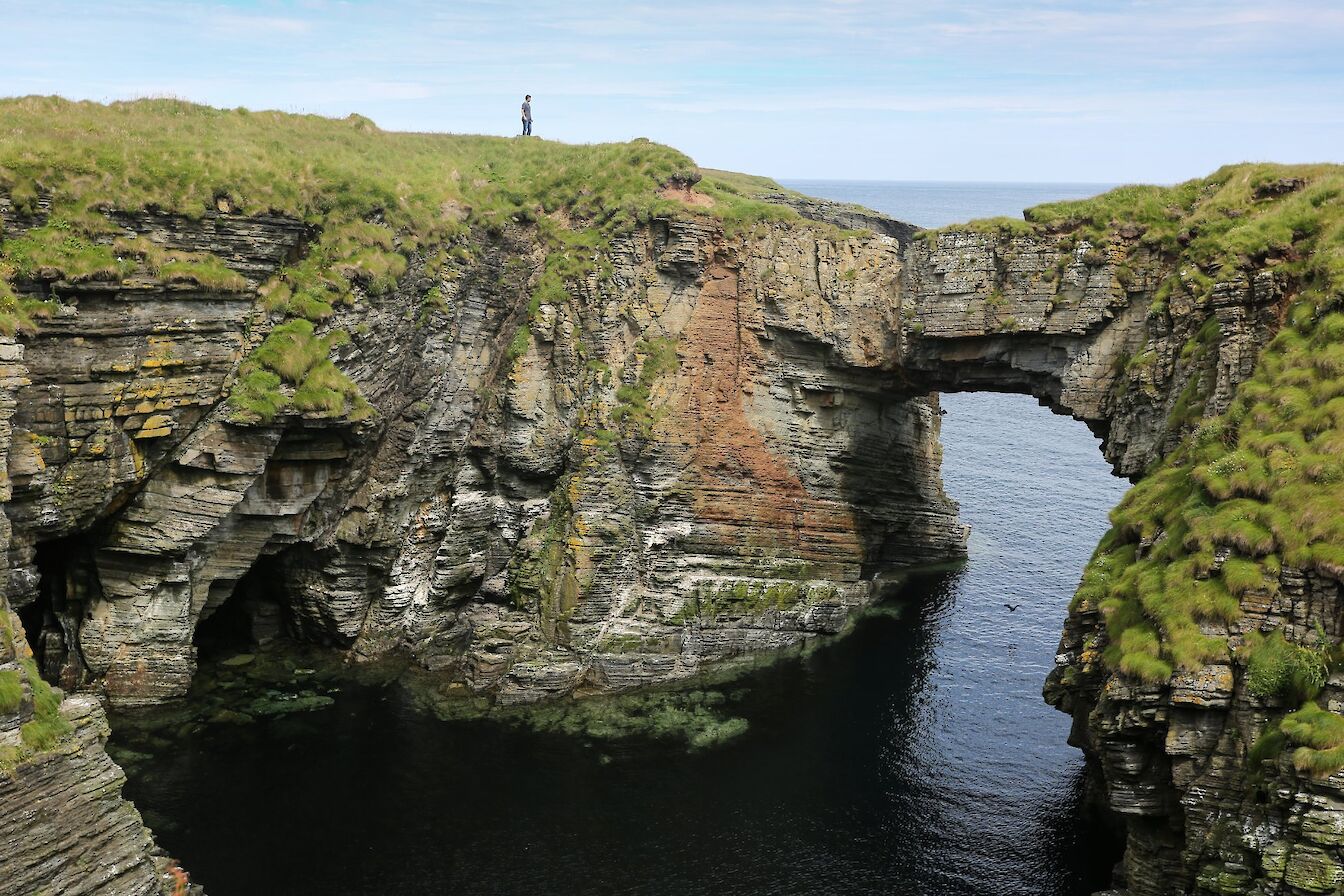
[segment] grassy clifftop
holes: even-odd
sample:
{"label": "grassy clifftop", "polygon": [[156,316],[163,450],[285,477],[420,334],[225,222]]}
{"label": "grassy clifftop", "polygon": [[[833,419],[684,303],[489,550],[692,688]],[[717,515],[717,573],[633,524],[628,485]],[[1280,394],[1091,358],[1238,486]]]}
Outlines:
{"label": "grassy clifftop", "polygon": [[473,222],[490,223],[563,210],[593,224],[623,223],[655,212],[673,210],[678,204],[655,195],[659,186],[697,173],[695,164],[680,152],[642,139],[622,144],[568,145],[536,139],[384,132],[359,115],[339,120],[309,115],[217,109],[174,100],[143,100],[106,105],[42,97],[0,100],[7,128],[0,136],[0,184],[20,206],[36,201],[39,190],[50,192],[59,211],[80,211],[95,206],[154,207],[194,215],[214,206],[222,196],[241,213],[282,213],[320,224],[379,211],[390,227],[430,238],[452,232],[466,213]]}
{"label": "grassy clifftop", "polygon": [[1174,260],[1176,272],[1157,292],[1148,313],[1160,319],[1177,306],[1208,315],[1219,284],[1243,281],[1256,271],[1270,271],[1283,289],[1280,330],[1225,413],[1199,420],[1184,441],[1134,487],[1111,516],[1112,526],[1086,570],[1077,598],[1102,610],[1111,642],[1104,657],[1110,666],[1139,679],[1162,683],[1176,671],[1234,660],[1245,669],[1250,690],[1267,699],[1302,708],[1283,724],[1281,737],[1299,746],[1294,759],[1302,769],[1326,773],[1344,764],[1344,722],[1313,704],[1340,649],[1322,630],[1296,635],[1293,642],[1252,633],[1233,658],[1228,638],[1217,633],[1240,620],[1246,599],[1275,597],[1285,565],[1344,580],[1344,241],[1344,166],[1287,166],[1255,164],[1225,167],[1209,177],[1170,187],[1126,187],[1089,200],[1045,205],[1027,211],[1026,222],[981,225],[1039,232],[1072,232],[1096,245],[1119,242],[1133,250],[1155,252]]}
{"label": "grassy clifftop", "polygon": [[248,214],[281,214],[306,221],[320,234],[307,256],[261,287],[264,304],[284,322],[244,365],[230,401],[239,422],[264,422],[284,413],[358,417],[368,412],[357,390],[327,359],[328,350],[349,338],[339,330],[315,334],[338,305],[392,290],[416,252],[433,259],[469,251],[469,234],[498,230],[507,224],[531,224],[553,250],[537,290],[553,293],[600,266],[599,255],[612,236],[656,215],[712,216],[729,226],[796,215],[726,184],[692,196],[687,188],[701,177],[691,158],[643,139],[621,144],[567,145],[535,139],[384,132],[359,115],[337,120],[308,115],[216,109],[174,100],[145,100],[105,105],[43,97],[0,100],[0,190],[20,213],[35,213],[46,199],[51,205],[45,224],[0,243],[0,333],[31,331],[56,305],[18,284],[119,280],[133,269],[226,292],[248,287],[218,259],[199,253],[167,252],[143,240],[127,240],[101,213],[107,210],[154,209],[196,217],[211,209]]}

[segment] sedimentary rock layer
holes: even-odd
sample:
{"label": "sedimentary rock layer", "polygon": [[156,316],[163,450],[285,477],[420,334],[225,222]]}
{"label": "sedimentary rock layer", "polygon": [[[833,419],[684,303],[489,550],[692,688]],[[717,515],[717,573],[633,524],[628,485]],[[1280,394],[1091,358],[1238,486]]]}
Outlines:
{"label": "sedimentary rock layer", "polygon": [[109,734],[105,716],[96,696],[84,695],[66,699],[60,708],[74,730],[58,747],[19,765],[13,772],[0,777],[0,895],[19,896],[48,893],[75,896],[158,896],[172,892],[167,859],[156,851],[151,836],[134,807],[120,797],[125,775],[101,747]]}
{"label": "sedimentary rock layer", "polygon": [[[611,276],[573,284],[569,303],[525,307],[541,248],[521,232],[482,242],[475,260],[432,275],[413,264],[400,290],[341,311],[339,324],[360,335],[338,357],[379,412],[374,422],[359,425],[292,417],[268,426],[235,426],[224,403],[233,366],[265,328],[247,296],[94,284],[74,292],[56,286],[63,310],[27,343],[12,459],[10,598],[19,610],[39,605],[53,649],[43,661],[70,686],[95,686],[122,703],[151,701],[184,693],[193,669],[193,633],[263,556],[285,580],[286,620],[296,634],[369,656],[401,648],[471,688],[521,700],[586,688],[616,688],[689,675],[708,661],[786,645],[842,626],[851,611],[871,599],[871,570],[958,556],[965,534],[938,482],[937,401],[899,377],[892,364],[898,341],[899,244],[878,237],[831,238],[807,228],[776,227],[742,238],[702,223],[663,221],[614,244]],[[301,227],[211,214],[199,226],[123,215],[124,225],[174,246],[211,248],[233,264],[238,253],[198,232],[252,234],[235,269],[257,279],[301,242]]]}

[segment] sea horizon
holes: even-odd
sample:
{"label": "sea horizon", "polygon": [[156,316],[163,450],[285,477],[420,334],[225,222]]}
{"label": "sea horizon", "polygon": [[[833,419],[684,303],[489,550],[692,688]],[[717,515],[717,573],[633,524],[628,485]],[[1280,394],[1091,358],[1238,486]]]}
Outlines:
{"label": "sea horizon", "polygon": [[900,179],[868,178],[796,177],[785,177],[775,176],[771,178],[782,185],[791,182],[827,183],[913,184],[918,185],[1014,186],[1099,186],[1105,188],[1112,188],[1117,185],[1142,183],[1158,186],[1169,186],[1169,183],[1130,181],[1032,181],[956,179],[924,179],[904,178]]}
{"label": "sea horizon", "polygon": [[937,228],[983,218],[1011,215],[1020,216],[1025,209],[1045,203],[1087,198],[1107,191],[1119,185],[1102,182],[1055,182],[1051,183],[968,181],[893,181],[826,179],[776,179],[782,186],[809,195],[834,201],[854,203],[921,228]]}

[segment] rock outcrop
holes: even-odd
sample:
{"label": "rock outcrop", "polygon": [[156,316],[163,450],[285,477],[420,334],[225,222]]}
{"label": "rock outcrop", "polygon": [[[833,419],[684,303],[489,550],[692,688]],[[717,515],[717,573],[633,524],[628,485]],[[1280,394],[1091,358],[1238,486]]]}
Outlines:
{"label": "rock outcrop", "polygon": [[[24,631],[6,596],[0,592],[0,895],[17,896],[51,893],[108,896],[176,896],[175,883],[187,879],[156,847],[136,808],[120,797],[125,775],[102,748],[110,732],[99,698],[84,694],[63,699],[41,679]],[[0,339],[0,439],[10,443],[17,391],[27,384],[24,347],[11,339]],[[0,498],[10,499],[9,457],[0,451]],[[11,526],[8,516],[0,515],[0,552],[10,549]]]}
{"label": "rock outcrop", "polygon": [[[27,342],[14,445],[10,598],[20,611],[41,605],[44,666],[69,687],[95,686],[119,703],[152,701],[185,693],[193,668],[193,633],[262,558],[285,580],[286,621],[296,634],[368,657],[399,648],[479,691],[518,701],[587,688],[620,688],[694,674],[706,662],[779,647],[837,629],[872,595],[871,569],[957,557],[965,534],[938,482],[937,400],[909,388],[896,371],[899,246],[873,237],[826,240],[810,230],[784,227],[733,239],[702,223],[663,221],[613,245],[611,277],[574,285],[572,300],[520,319],[541,250],[523,231],[482,243],[478,259],[433,275],[415,263],[396,293],[364,297],[339,323],[360,335],[339,357],[379,414],[365,425],[290,418],[271,425],[236,426],[225,403],[233,367],[263,327],[248,295],[122,283],[55,288],[64,308]],[[255,282],[301,245],[302,227],[215,214],[195,223],[122,215],[120,225],[174,247],[213,251]]]}
{"label": "rock outcrop", "polygon": [[169,860],[159,853],[137,810],[120,796],[125,775],[102,749],[109,732],[105,716],[96,696],[82,695],[66,699],[60,709],[74,730],[59,746],[19,765],[13,772],[0,776],[0,893],[10,896],[51,893],[75,896],[166,896],[174,891]]}
{"label": "rock outcrop", "polygon": [[1103,441],[1103,451],[1118,475],[1135,480],[1170,450],[1198,419],[1225,411],[1238,384],[1252,373],[1259,351],[1279,329],[1286,284],[1269,271],[1225,285],[1205,303],[1177,292],[1168,307],[1154,308],[1156,294],[1179,266],[1130,241],[1117,240],[1103,250],[1070,235],[1054,239],[949,231],[915,244],[906,269],[905,312],[909,341],[900,364],[923,387],[944,391],[992,390],[1030,393],[1056,411],[1084,421]]}
{"label": "rock outcrop", "polygon": [[[1263,755],[1255,747],[1274,735],[1274,720],[1297,705],[1254,694],[1241,667],[1217,662],[1196,671],[1177,673],[1169,683],[1147,684],[1107,673],[1098,648],[1105,644],[1103,621],[1095,607],[1083,606],[1071,613],[1045,697],[1075,719],[1070,741],[1097,761],[1107,803],[1126,823],[1127,843],[1122,882],[1130,894],[1285,894],[1334,893],[1344,880],[1341,845],[1344,829],[1344,779],[1337,773],[1322,778],[1296,769],[1281,741]],[[1244,618],[1225,636],[1240,647],[1250,632],[1285,631],[1300,639],[1320,626],[1328,638],[1340,640],[1340,582],[1311,573],[1285,569],[1279,594],[1246,601]],[[1321,695],[1332,711],[1344,710],[1344,680],[1333,674]]]}
{"label": "rock outcrop", "polygon": [[[906,264],[908,341],[901,364],[922,388],[1020,390],[1084,421],[1103,438],[1103,451],[1119,474],[1138,480],[1202,423],[1224,413],[1281,325],[1298,288],[1289,273],[1269,266],[1216,284],[1202,296],[1160,286],[1185,272],[1133,242],[1115,238],[1104,252],[1067,235],[1057,240],[966,232],[945,232],[915,246]],[[1276,580],[1241,594],[1238,617],[1231,624],[1201,623],[1203,633],[1228,646],[1227,658],[1150,683],[1119,672],[1102,656],[1112,642],[1102,609],[1091,599],[1075,601],[1045,693],[1047,700],[1074,718],[1070,741],[1094,760],[1100,800],[1124,821],[1128,842],[1117,891],[1137,895],[1334,893],[1344,884],[1344,775],[1301,772],[1278,734],[1278,719],[1298,705],[1288,698],[1258,695],[1250,682],[1243,647],[1260,633],[1280,633],[1291,643],[1338,644],[1344,635],[1344,595],[1337,575],[1285,565]],[[1344,710],[1344,678],[1335,673],[1326,682],[1318,701],[1332,711]],[[1214,556],[1220,564],[1235,552],[1228,546]]]}

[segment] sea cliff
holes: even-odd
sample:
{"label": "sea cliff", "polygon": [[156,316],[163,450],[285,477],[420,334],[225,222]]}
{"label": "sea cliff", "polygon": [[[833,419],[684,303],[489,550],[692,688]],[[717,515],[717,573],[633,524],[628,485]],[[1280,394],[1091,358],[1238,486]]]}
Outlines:
{"label": "sea cliff", "polygon": [[[1027,217],[924,233],[865,211],[798,197],[759,179],[699,170],[680,153],[645,142],[603,147],[381,133],[368,122],[214,110],[161,100],[107,107],[30,98],[5,103],[28,136],[0,145],[0,309],[6,573],[0,603],[15,635],[1,665],[21,696],[0,714],[8,755],[0,893],[26,892],[13,876],[49,775],[105,782],[90,823],[132,845],[136,880],[172,887],[98,745],[96,708],[41,681],[127,706],[182,698],[195,674],[197,634],[218,614],[234,614],[260,639],[282,630],[359,662],[397,653],[436,676],[444,692],[511,704],[677,681],[722,664],[836,633],[882,589],[878,572],[961,557],[966,533],[939,482],[938,391],[1023,391],[1092,427],[1117,473],[1138,482],[1082,580],[1046,698],[1075,717],[1073,740],[1095,761],[1097,794],[1125,819],[1129,841],[1122,884],[1135,894],[1330,892],[1340,878],[1334,661],[1340,628],[1334,472],[1339,170],[1239,165],[1177,188],[1126,188],[1096,200],[1031,209]],[[81,868],[67,849],[49,867]]]}

